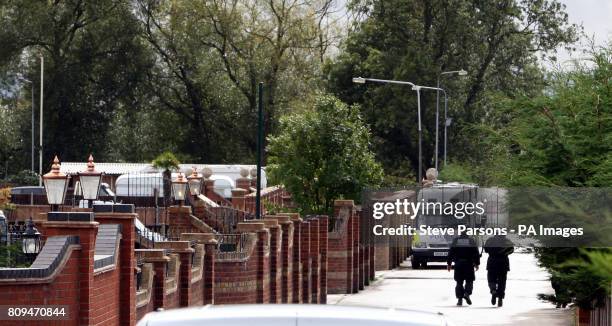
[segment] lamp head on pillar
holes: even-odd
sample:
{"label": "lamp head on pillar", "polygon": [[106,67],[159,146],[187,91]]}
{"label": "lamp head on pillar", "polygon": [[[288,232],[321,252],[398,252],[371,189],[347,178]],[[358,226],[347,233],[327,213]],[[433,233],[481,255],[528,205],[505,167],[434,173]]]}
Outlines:
{"label": "lamp head on pillar", "polygon": [[198,174],[197,169],[196,167],[193,167],[191,175],[187,177],[189,188],[190,194],[193,196],[198,196],[200,193],[202,177]]}
{"label": "lamp head on pillar", "polygon": [[95,165],[92,154],[88,157],[87,170],[78,173],[83,199],[90,201],[98,199],[99,190],[103,173],[99,172],[95,170]]}
{"label": "lamp head on pillar", "polygon": [[177,200],[182,204],[185,199],[185,194],[187,186],[188,181],[187,180],[184,176],[182,172],[179,172],[178,177],[174,180],[172,182],[173,193],[175,200]]}
{"label": "lamp head on pillar", "polygon": [[48,203],[53,207],[51,208],[56,210],[59,205],[63,204],[68,184],[69,176],[61,172],[60,171],[60,162],[57,156],[55,156],[52,166],[51,171],[43,176],[44,185]]}
{"label": "lamp head on pillar", "polygon": [[22,236],[23,240],[22,241],[22,250],[24,254],[33,255],[40,253],[41,246],[40,235],[39,231],[35,227],[31,217],[30,218],[27,225],[26,229]]}

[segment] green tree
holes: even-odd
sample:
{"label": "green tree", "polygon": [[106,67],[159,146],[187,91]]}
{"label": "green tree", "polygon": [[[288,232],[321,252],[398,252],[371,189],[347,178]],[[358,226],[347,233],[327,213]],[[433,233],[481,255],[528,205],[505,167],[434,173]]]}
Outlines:
{"label": "green tree", "polygon": [[489,167],[499,175],[489,177],[494,183],[512,186],[540,185],[609,187],[612,183],[612,91],[609,81],[612,76],[612,45],[594,50],[588,63],[578,64],[568,71],[556,71],[550,74],[549,80],[550,86],[539,96],[500,100],[494,119],[505,120],[505,128],[492,128],[484,123],[473,128],[479,133],[482,142],[478,144],[491,159],[487,161]]}
{"label": "green tree", "polygon": [[360,116],[358,107],[346,105],[336,98],[328,95],[320,95],[314,100],[313,109],[300,113],[295,113],[281,118],[279,132],[269,139],[269,160],[268,171],[272,179],[286,186],[303,213],[319,213],[330,214],[333,208],[333,200],[338,199],[348,199],[359,200],[361,192],[365,187],[378,185],[382,180],[382,169],[370,149],[370,132]]}
{"label": "green tree", "polygon": [[[0,66],[4,68],[9,67],[13,74],[26,77],[33,82],[32,87],[26,87],[27,95],[23,97],[29,100],[31,89],[40,90],[40,56],[45,57],[44,73],[45,78],[44,97],[44,160],[51,159],[53,154],[58,154],[63,161],[74,160],[83,161],[89,153],[95,152],[98,159],[103,161],[109,153],[107,135],[115,111],[121,107],[133,108],[143,104],[139,102],[140,82],[151,64],[145,48],[138,38],[139,27],[127,1],[117,0],[86,1],[78,0],[56,1],[9,0],[0,2]],[[29,125],[21,125],[22,138],[29,139]],[[20,156],[28,157],[29,148],[24,146]]]}
{"label": "green tree", "polygon": [[290,103],[301,98],[318,87],[321,65],[330,45],[329,30],[326,23],[332,0],[274,0],[260,1],[212,0],[195,2],[187,1],[166,1],[136,0],[136,7],[143,31],[143,38],[153,50],[158,63],[149,76],[148,85],[154,98],[162,107],[175,113],[189,130],[190,136],[181,141],[179,149],[201,160],[223,161],[252,159],[256,146],[257,83],[265,83],[265,135],[273,131],[282,109],[291,107]]}
{"label": "green tree", "polygon": [[[570,25],[563,6],[558,1],[526,0],[506,0],[484,1],[452,0],[435,1],[419,0],[353,0],[350,6],[359,16],[337,59],[327,67],[329,90],[348,103],[360,102],[365,120],[372,126],[377,152],[387,171],[397,174],[407,174],[401,163],[408,161],[415,172],[418,167],[416,95],[406,87],[390,85],[376,85],[356,86],[350,80],[357,76],[410,81],[421,85],[436,86],[439,72],[463,69],[469,71],[466,78],[448,77],[442,78],[442,85],[450,94],[449,111],[454,124],[449,130],[449,155],[458,159],[468,156],[478,156],[480,149],[473,146],[473,139],[466,137],[462,130],[467,125],[485,120],[493,113],[494,95],[500,92],[506,96],[530,95],[537,94],[543,87],[542,75],[537,65],[537,54],[551,54],[557,47],[570,44],[576,39],[576,26]],[[435,91],[422,93],[422,112],[424,128],[424,169],[433,164],[435,137]]]}
{"label": "green tree", "polygon": [[[568,207],[576,209],[575,216],[583,216],[581,226],[585,226],[585,234],[603,233],[603,237],[609,237],[608,227],[611,216],[605,214],[605,210],[597,207],[610,203],[606,188],[612,185],[611,171],[612,135],[612,88],[609,82],[612,77],[612,45],[599,48],[594,48],[587,63],[578,63],[569,71],[556,71],[550,74],[548,81],[550,86],[538,96],[509,99],[499,102],[497,113],[491,118],[506,122],[505,128],[493,128],[484,124],[474,127],[473,131],[479,133],[477,145],[481,147],[487,159],[480,163],[482,167],[481,171],[491,183],[509,186],[538,186],[605,187],[597,193],[605,193],[608,201],[599,200],[594,204],[576,208],[569,205],[563,209],[567,212]],[[561,305],[573,302],[585,308],[591,308],[594,301],[600,303],[609,293],[610,276],[609,272],[610,266],[602,263],[612,261],[612,255],[609,250],[590,250],[586,253],[576,248],[538,248],[537,253],[540,263],[550,271],[552,283],[556,293],[551,299]],[[548,214],[557,221],[563,221],[563,213],[538,212],[539,215]],[[584,200],[598,200],[587,196]],[[597,209],[596,213],[588,210]]]}

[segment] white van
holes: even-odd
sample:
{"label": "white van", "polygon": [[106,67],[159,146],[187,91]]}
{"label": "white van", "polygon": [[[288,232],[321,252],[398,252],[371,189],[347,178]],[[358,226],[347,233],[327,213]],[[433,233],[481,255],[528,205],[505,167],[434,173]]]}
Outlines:
{"label": "white van", "polygon": [[[125,174],[118,177],[115,183],[115,192],[117,197],[154,197],[157,192],[158,198],[164,198],[163,177],[162,173],[142,173],[140,174]],[[235,183],[230,177],[223,175],[217,175],[213,174],[210,179],[215,180],[214,191],[225,198],[231,198],[231,190],[235,188]],[[178,177],[178,173],[172,173],[172,179],[174,180]]]}

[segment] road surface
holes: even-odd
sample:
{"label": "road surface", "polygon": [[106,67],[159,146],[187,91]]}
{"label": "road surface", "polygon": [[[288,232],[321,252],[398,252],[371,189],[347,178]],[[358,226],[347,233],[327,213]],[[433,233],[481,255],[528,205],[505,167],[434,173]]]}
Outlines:
{"label": "road surface", "polygon": [[510,256],[511,270],[508,275],[507,289],[503,307],[499,308],[491,305],[489,291],[486,280],[486,254],[482,255],[481,268],[477,273],[472,297],[473,305],[469,306],[464,302],[462,307],[457,307],[454,292],[455,283],[452,277],[452,272],[448,272],[444,263],[434,263],[424,270],[412,270],[408,260],[399,268],[389,271],[376,272],[376,281],[360,293],[348,295],[328,295],[328,304],[388,307],[403,308],[442,312],[459,325],[517,325],[558,326],[573,325],[573,314],[571,309],[557,309],[551,303],[542,301],[537,298],[538,293],[552,294],[553,290],[550,285],[547,272],[537,266],[535,257],[528,253],[515,253]]}

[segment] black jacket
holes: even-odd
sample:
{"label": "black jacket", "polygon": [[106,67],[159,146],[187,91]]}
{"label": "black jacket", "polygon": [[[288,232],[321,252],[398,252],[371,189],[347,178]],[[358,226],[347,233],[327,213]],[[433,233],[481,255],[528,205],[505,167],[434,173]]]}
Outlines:
{"label": "black jacket", "polygon": [[446,264],[451,265],[453,261],[455,265],[454,279],[458,281],[463,280],[474,280],[475,278],[474,267],[480,265],[480,257],[476,243],[473,239],[466,236],[461,236],[454,239],[451,245]]}
{"label": "black jacket", "polygon": [[507,237],[503,236],[495,236],[488,239],[485,243],[484,250],[489,256],[487,260],[487,270],[491,271],[506,272],[510,270],[510,267],[508,255],[512,254],[514,251],[514,246],[512,242]]}

